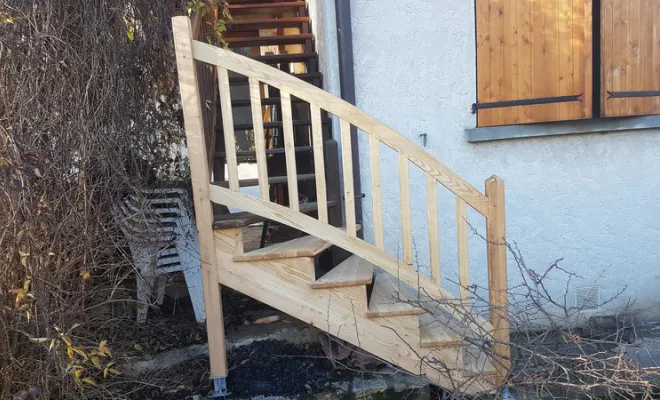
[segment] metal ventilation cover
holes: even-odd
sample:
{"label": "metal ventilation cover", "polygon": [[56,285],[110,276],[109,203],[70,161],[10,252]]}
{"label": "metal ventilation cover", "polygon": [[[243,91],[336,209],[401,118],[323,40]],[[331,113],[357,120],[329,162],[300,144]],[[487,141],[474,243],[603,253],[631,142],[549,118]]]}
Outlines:
{"label": "metal ventilation cover", "polygon": [[575,294],[576,302],[576,306],[579,310],[584,311],[593,311],[598,310],[598,306],[600,303],[600,288],[597,286],[590,286],[592,287],[577,288]]}

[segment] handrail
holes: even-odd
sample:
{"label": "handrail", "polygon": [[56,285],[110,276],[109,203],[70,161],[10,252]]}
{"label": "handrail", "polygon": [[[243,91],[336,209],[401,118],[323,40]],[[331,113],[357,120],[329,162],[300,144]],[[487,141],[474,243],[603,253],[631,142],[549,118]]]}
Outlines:
{"label": "handrail", "polygon": [[[229,188],[211,185],[207,175],[198,173],[199,160],[191,164],[196,210],[200,202],[211,202],[237,208],[287,225],[322,239],[376,265],[422,293],[440,301],[439,306],[446,312],[457,316],[475,332],[493,339],[495,353],[500,356],[498,374],[500,381],[506,376],[509,353],[509,338],[504,201],[504,182],[494,175],[486,181],[486,193],[482,193],[459,177],[447,167],[413,142],[354,106],[284,72],[248,58],[195,40],[190,35],[190,21],[178,17],[173,20],[178,60],[214,66],[217,72],[223,123]],[[256,136],[255,143],[260,197],[254,197],[239,192],[231,96],[228,75],[230,71],[247,77],[250,88],[250,104]],[[265,161],[266,157],[260,113],[262,84],[279,89],[289,201],[288,207],[271,202],[267,193],[268,179]],[[319,215],[317,219],[299,212],[299,206],[291,95],[309,103]],[[345,230],[328,225],[321,127],[320,119],[322,109],[339,117],[344,191]],[[466,211],[467,204],[486,217],[490,319],[490,323],[477,314],[471,312]],[[368,135],[373,197],[372,201],[374,236],[374,245],[356,237],[356,228],[351,155],[351,124]],[[456,195],[457,235],[459,267],[460,301],[441,288],[437,199],[437,182]],[[385,251],[384,242],[379,147],[381,142],[398,153],[400,209],[403,256],[400,260]],[[411,217],[409,169],[410,163],[424,171],[426,175],[428,232],[432,281],[413,268],[413,233]],[[184,106],[188,147],[207,152],[209,147],[202,139],[201,120],[193,107],[200,109],[199,86],[195,86],[197,93],[190,93],[190,78],[197,83],[197,78],[188,71],[179,74],[183,101],[188,103],[188,112]],[[209,236],[204,240],[211,242],[213,238]]]}
{"label": "handrail", "polygon": [[340,117],[399,153],[436,179],[440,183],[484,216],[488,217],[488,198],[482,193],[457,175],[451,170],[412,141],[396,132],[391,128],[347,102],[331,95],[326,92],[291,75],[268,66],[259,62],[229,51],[198,41],[192,41],[192,52],[195,59],[227,69],[260,81],[270,86],[278,88],[285,88],[292,95],[306,101]]}
{"label": "handrail", "polygon": [[[316,219],[275,203],[259,199],[248,195],[215,185],[209,185],[209,195],[211,202],[241,209],[287,225],[312,235],[322,235],[323,239],[336,246],[340,247],[377,266],[428,296],[437,300],[440,307],[450,314],[455,315],[460,312],[460,299],[453,304],[454,297],[444,289],[409,266],[385,252],[339,228],[333,227]],[[493,326],[484,318],[476,314],[472,314],[462,319],[474,332],[488,336],[493,333]]]}

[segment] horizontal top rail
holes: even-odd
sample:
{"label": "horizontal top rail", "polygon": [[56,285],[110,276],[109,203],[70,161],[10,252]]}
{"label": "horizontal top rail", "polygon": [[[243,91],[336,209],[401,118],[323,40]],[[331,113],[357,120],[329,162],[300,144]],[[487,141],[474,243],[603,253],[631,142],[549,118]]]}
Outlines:
{"label": "horizontal top rail", "polygon": [[192,48],[193,57],[200,61],[221,67],[260,81],[275,88],[286,88],[289,94],[315,105],[345,120],[404,156],[413,163],[431,176],[481,214],[488,217],[488,198],[482,193],[464,180],[442,163],[434,158],[430,154],[410,140],[376,119],[370,116],[344,100],[337,98],[314,86],[298,79],[286,73],[272,68],[264,64],[232,52],[198,41],[193,41]]}

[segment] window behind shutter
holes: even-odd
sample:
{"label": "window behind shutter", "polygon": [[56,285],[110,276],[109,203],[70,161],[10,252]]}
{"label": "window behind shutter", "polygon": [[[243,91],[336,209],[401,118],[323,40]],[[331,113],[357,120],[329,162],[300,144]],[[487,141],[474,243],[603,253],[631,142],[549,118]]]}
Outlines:
{"label": "window behind shutter", "polygon": [[601,90],[601,114],[606,117],[656,114],[660,113],[660,0],[602,0],[601,15],[601,73],[602,77]]}
{"label": "window behind shutter", "polygon": [[[590,118],[592,113],[592,33],[591,0],[476,0],[477,70],[477,116],[478,126],[489,126],[567,120]],[[511,101],[521,101],[526,105],[509,106]]]}

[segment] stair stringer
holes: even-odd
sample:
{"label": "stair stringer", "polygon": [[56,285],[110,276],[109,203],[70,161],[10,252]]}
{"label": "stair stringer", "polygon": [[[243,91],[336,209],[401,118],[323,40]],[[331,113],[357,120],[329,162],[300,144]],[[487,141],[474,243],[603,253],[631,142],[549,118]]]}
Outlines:
{"label": "stair stringer", "polygon": [[477,393],[491,390],[492,386],[480,380],[470,380],[468,385],[463,381],[463,360],[462,349],[436,349],[422,348],[420,344],[419,323],[417,316],[407,316],[376,318],[367,318],[365,314],[367,307],[366,285],[325,289],[314,289],[310,286],[314,276],[312,259],[307,257],[265,261],[236,262],[232,260],[233,254],[221,245],[216,247],[219,283],[256,299],[355,346],[411,373],[425,376],[431,383],[452,390],[459,390],[466,393]]}
{"label": "stair stringer", "polygon": [[263,216],[268,219],[281,223],[322,239],[355,255],[379,267],[427,296],[438,301],[437,306],[467,325],[476,335],[488,338],[493,332],[493,326],[480,315],[468,311],[464,311],[459,307],[453,305],[453,301],[458,305],[460,301],[426,277],[414,270],[412,266],[404,264],[384,251],[354,236],[349,235],[344,230],[326,224],[312,217],[298,213],[286,207],[224,188],[210,185],[209,190],[210,200],[214,203],[221,204]]}

